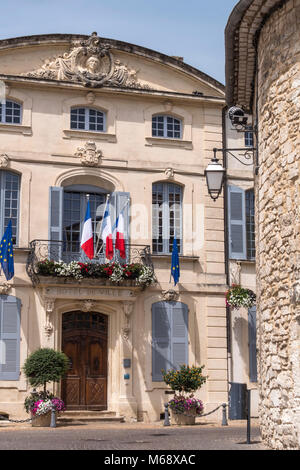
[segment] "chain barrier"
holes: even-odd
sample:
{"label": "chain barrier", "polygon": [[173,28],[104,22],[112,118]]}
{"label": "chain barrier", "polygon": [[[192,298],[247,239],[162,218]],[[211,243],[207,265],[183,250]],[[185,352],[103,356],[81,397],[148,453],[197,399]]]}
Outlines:
{"label": "chain barrier", "polygon": [[[226,412],[226,407],[229,405],[226,403],[224,403],[220,405],[213,410],[205,414],[195,415],[195,417],[203,417],[208,416],[212,414],[216,411],[222,407],[223,407],[222,420],[222,424],[223,426],[227,426],[228,425],[227,421]],[[168,412],[169,404],[167,403],[165,403],[165,417],[164,426],[168,426],[170,425],[169,418],[169,410]],[[190,417],[192,415],[184,412],[179,414],[182,416],[186,416]]]}

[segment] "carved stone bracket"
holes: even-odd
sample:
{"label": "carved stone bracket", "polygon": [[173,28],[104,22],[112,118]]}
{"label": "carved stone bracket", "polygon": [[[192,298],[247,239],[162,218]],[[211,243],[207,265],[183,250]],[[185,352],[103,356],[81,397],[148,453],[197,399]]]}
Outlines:
{"label": "carved stone bracket", "polygon": [[94,309],[95,303],[95,302],[91,300],[83,300],[81,304],[82,304],[82,307],[81,307],[84,312],[88,312],[92,311],[93,307]]}
{"label": "carved stone bracket", "polygon": [[11,285],[5,282],[0,285],[0,295],[7,295],[11,288]]}
{"label": "carved stone bracket", "polygon": [[88,141],[83,148],[79,147],[75,153],[75,156],[79,157],[82,165],[85,166],[90,166],[94,167],[98,166],[101,162],[102,153],[101,150],[97,150],[97,148],[95,142],[89,141]]}
{"label": "carved stone bracket", "polygon": [[179,297],[179,293],[172,289],[170,289],[168,290],[162,291],[161,295],[162,295],[164,301],[177,301]]}
{"label": "carved stone bracket", "polygon": [[9,163],[9,158],[7,154],[1,154],[0,157],[0,168],[4,168],[8,167]]}
{"label": "carved stone bracket", "polygon": [[44,298],[44,306],[46,315],[46,319],[44,327],[44,330],[47,337],[50,337],[53,332],[53,324],[51,320],[51,317],[54,309],[55,301],[54,299],[48,298]]}
{"label": "carved stone bracket", "polygon": [[129,341],[129,334],[131,330],[131,317],[133,310],[134,306],[134,302],[126,301],[123,303],[124,321],[124,325],[122,329],[122,336],[125,341]]}

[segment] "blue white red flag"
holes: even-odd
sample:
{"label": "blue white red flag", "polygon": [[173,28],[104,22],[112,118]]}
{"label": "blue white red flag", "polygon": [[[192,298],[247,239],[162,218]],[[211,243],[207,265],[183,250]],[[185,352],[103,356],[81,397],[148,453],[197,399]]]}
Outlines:
{"label": "blue white red flag", "polygon": [[124,220],[123,209],[120,213],[117,219],[116,224],[115,248],[119,250],[120,254],[120,257],[124,259],[126,258],[125,242],[124,231]]}
{"label": "blue white red flag", "polygon": [[91,217],[89,200],[88,199],[87,204],[86,213],[85,218],[82,235],[81,242],[81,248],[90,259],[93,259],[94,255],[93,231],[92,228],[92,221]]}
{"label": "blue white red flag", "polygon": [[105,254],[107,259],[111,260],[112,259],[114,254],[113,241],[112,227],[110,213],[110,209],[109,202],[107,202],[107,203],[102,223],[101,230],[100,238],[103,240],[103,245],[104,243],[106,248],[105,250]]}

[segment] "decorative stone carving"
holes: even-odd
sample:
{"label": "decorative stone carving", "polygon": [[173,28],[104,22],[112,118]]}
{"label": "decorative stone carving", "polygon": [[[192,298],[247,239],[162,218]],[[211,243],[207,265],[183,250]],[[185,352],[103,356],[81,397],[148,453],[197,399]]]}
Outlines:
{"label": "decorative stone carving", "polygon": [[55,300],[50,298],[44,298],[44,306],[46,314],[46,321],[44,326],[44,330],[47,337],[50,337],[53,331],[53,325],[51,321],[51,316],[53,312],[54,308]]}
{"label": "decorative stone carving", "polygon": [[137,71],[120,62],[119,60],[114,58],[110,50],[110,45],[102,42],[95,31],[87,40],[81,41],[73,41],[70,52],[63,53],[63,55],[46,60],[42,67],[36,70],[22,74],[30,77],[79,82],[88,87],[95,87],[110,86],[121,87],[144,88],[149,88],[148,86],[139,84],[137,80]]}
{"label": "decorative stone carving", "polygon": [[88,92],[86,96],[86,99],[89,104],[93,104],[95,101],[96,97],[94,93],[92,92]]}
{"label": "decorative stone carving", "polygon": [[230,279],[230,283],[231,285],[234,284],[240,285],[241,281],[241,277],[240,279],[241,273],[241,262],[237,261],[231,261],[230,264],[229,271]]}
{"label": "decorative stone carving", "polygon": [[91,300],[83,300],[82,303],[82,307],[81,307],[84,312],[88,312],[92,310],[95,304],[96,303]]}
{"label": "decorative stone carving", "polygon": [[179,297],[179,293],[172,289],[167,290],[163,291],[162,292],[162,296],[164,301],[177,301]]}
{"label": "decorative stone carving", "polygon": [[6,168],[8,166],[9,162],[9,158],[7,154],[1,154],[0,157],[0,168]]}
{"label": "decorative stone carving", "polygon": [[122,329],[122,336],[125,341],[128,341],[129,339],[129,334],[131,330],[130,322],[130,318],[132,314],[134,306],[134,304],[133,302],[125,301],[123,304],[124,317],[125,317],[124,325]]}
{"label": "decorative stone carving", "polygon": [[0,285],[0,295],[7,295],[10,289],[11,289],[11,285],[5,282]]}
{"label": "decorative stone carving", "polygon": [[85,166],[89,166],[93,167],[98,166],[101,162],[101,158],[102,154],[101,150],[97,150],[97,148],[95,142],[89,141],[90,142],[86,142],[85,146],[83,148],[79,147],[75,153],[75,156],[79,157],[82,165]]}
{"label": "decorative stone carving", "polygon": [[164,173],[165,173],[166,178],[170,179],[174,178],[174,172],[173,168],[167,168]]}

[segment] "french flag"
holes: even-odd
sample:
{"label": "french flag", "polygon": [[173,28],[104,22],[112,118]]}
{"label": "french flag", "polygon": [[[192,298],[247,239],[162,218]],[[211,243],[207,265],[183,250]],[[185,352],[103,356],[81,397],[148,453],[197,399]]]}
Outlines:
{"label": "french flag", "polygon": [[124,233],[124,220],[123,211],[121,211],[117,219],[116,224],[116,233],[115,244],[115,248],[119,250],[120,254],[120,257],[124,259],[126,258],[125,244]]}
{"label": "french flag", "polygon": [[81,248],[90,259],[94,259],[94,247],[93,238],[92,221],[91,217],[89,200],[88,199],[87,204],[86,213],[85,218],[82,235],[81,242]]}
{"label": "french flag", "polygon": [[112,229],[110,213],[109,208],[109,204],[107,201],[107,203],[102,223],[101,232],[101,238],[106,246],[106,258],[110,260],[112,259],[114,254],[113,243]]}

